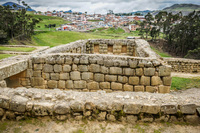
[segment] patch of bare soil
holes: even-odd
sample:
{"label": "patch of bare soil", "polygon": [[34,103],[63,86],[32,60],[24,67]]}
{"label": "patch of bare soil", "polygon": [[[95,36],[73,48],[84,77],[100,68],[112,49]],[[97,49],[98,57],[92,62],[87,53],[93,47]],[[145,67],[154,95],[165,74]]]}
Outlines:
{"label": "patch of bare soil", "polygon": [[[49,119],[43,119],[45,118],[41,119],[37,119],[18,121],[19,122],[13,121],[9,121],[7,124],[7,128],[2,132],[5,133],[199,133],[200,129],[200,126],[188,125],[185,123],[172,124],[170,123],[151,123],[131,124],[115,123],[107,122],[87,121],[88,120],[78,121],[70,120],[63,122],[53,121]],[[0,122],[0,125],[4,123]]]}

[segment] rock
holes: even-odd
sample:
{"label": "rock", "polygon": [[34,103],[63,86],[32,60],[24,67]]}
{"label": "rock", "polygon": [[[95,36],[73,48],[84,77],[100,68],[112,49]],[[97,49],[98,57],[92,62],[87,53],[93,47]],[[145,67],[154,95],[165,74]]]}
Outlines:
{"label": "rock", "polygon": [[170,77],[163,77],[163,84],[167,86],[171,86],[171,82],[172,78]]}
{"label": "rock", "polygon": [[78,67],[78,71],[83,72],[87,72],[88,70],[88,66],[84,65],[79,65]]}
{"label": "rock", "polygon": [[82,114],[87,117],[90,116],[91,116],[92,112],[91,111],[87,111]]}
{"label": "rock", "polygon": [[69,65],[64,65],[63,67],[63,71],[66,72],[71,72],[71,66]]}
{"label": "rock", "polygon": [[127,114],[139,114],[141,110],[142,105],[138,104],[126,103],[128,104],[124,104],[124,108],[123,111]]}
{"label": "rock", "polygon": [[10,98],[6,96],[0,95],[0,108],[9,109],[10,103],[9,104]]}
{"label": "rock", "polygon": [[144,86],[135,86],[134,89],[135,92],[144,92]]}
{"label": "rock", "polygon": [[151,85],[154,86],[158,85],[162,85],[162,79],[161,81],[160,77],[156,76],[153,76],[151,79]]}
{"label": "rock", "polygon": [[15,120],[16,116],[14,113],[15,112],[10,111],[6,111],[6,118],[10,120]]}
{"label": "rock", "polygon": [[57,84],[59,82],[54,80],[49,80],[47,83],[48,87],[52,89],[57,88]]}
{"label": "rock", "polygon": [[65,64],[70,65],[72,64],[72,58],[70,57],[66,57],[65,60]]}
{"label": "rock", "polygon": [[43,70],[45,73],[52,73],[53,71],[53,65],[45,64]]}
{"label": "rock", "polygon": [[58,83],[58,88],[61,89],[65,89],[65,81],[59,80]]}
{"label": "rock", "polygon": [[98,73],[94,75],[94,81],[100,82],[104,82],[104,74],[100,74]]}
{"label": "rock", "polygon": [[95,64],[91,64],[89,67],[89,71],[92,72],[100,72],[101,70],[101,69],[100,65]]}
{"label": "rock", "polygon": [[122,84],[120,83],[112,82],[111,85],[111,89],[116,90],[122,90]]}
{"label": "rock", "polygon": [[164,114],[176,114],[177,112],[177,105],[162,105],[161,108],[161,112],[164,112]]}
{"label": "rock", "polygon": [[141,85],[150,86],[150,77],[142,76],[140,80],[140,83]]}
{"label": "rock", "polygon": [[186,115],[185,118],[186,122],[190,123],[191,124],[196,124],[196,125],[200,124],[200,117],[196,115]]}
{"label": "rock", "polygon": [[129,85],[124,85],[124,86],[123,90],[126,91],[131,91],[132,93],[133,89],[133,86]]}
{"label": "rock", "polygon": [[73,89],[74,88],[74,84],[72,80],[67,80],[66,83],[66,88],[69,89]]}
{"label": "rock", "polygon": [[54,65],[54,72],[58,73],[62,71],[62,65],[56,65],[58,64]]}
{"label": "rock", "polygon": [[160,106],[158,105],[143,105],[142,110],[141,108],[141,112],[151,114],[158,114],[160,111]]}
{"label": "rock", "polygon": [[80,72],[76,71],[72,71],[74,72],[70,72],[70,78],[73,80],[80,80],[81,79],[80,74]]}
{"label": "rock", "polygon": [[143,74],[143,69],[141,68],[136,68],[136,75],[138,76],[142,76]]}
{"label": "rock", "polygon": [[56,80],[57,82],[60,78],[60,74],[58,73],[51,73],[50,76],[51,76],[51,80]]}
{"label": "rock", "polygon": [[[124,76],[118,76],[118,82],[123,83],[127,83],[128,81],[128,77]],[[113,82],[115,82],[114,80]]]}
{"label": "rock", "polygon": [[155,68],[144,68],[144,75],[147,76],[154,76],[155,74]]}
{"label": "rock", "polygon": [[75,102],[74,102],[70,105],[71,109],[75,112],[83,112],[85,108],[83,107],[85,107],[83,102],[81,101],[77,101]]}
{"label": "rock", "polygon": [[86,87],[86,81],[80,80],[82,81],[74,81],[74,88],[77,89],[85,89]]}
{"label": "rock", "polygon": [[136,68],[138,63],[138,61],[136,59],[135,61],[129,60],[129,64],[131,68]]}
{"label": "rock", "polygon": [[170,76],[171,74],[171,66],[160,66],[159,69],[159,76]]}
{"label": "rock", "polygon": [[101,66],[101,73],[106,74],[110,73],[109,72],[109,69],[107,67],[103,66]]}
{"label": "rock", "polygon": [[60,80],[69,80],[70,79],[69,74],[70,73],[60,73],[60,78],[59,76]]}
{"label": "rock", "polygon": [[93,80],[93,73],[89,72],[83,72],[82,75],[82,80]]}
{"label": "rock", "polygon": [[7,84],[5,80],[1,80],[3,81],[0,81],[0,87],[4,88],[7,87]]}
{"label": "rock", "polygon": [[115,120],[116,122],[116,119],[114,115],[108,114],[107,116],[107,120],[110,121],[114,122]]}
{"label": "rock", "polygon": [[85,105],[85,109],[89,110],[93,110],[95,107],[95,105],[91,102],[87,102]]}
{"label": "rock", "polygon": [[104,112],[102,112],[98,114],[97,120],[101,121],[105,121],[106,115],[108,113]]}
{"label": "rock", "polygon": [[126,120],[128,123],[135,124],[138,119],[137,116],[129,115],[127,115]]}
{"label": "rock", "polygon": [[129,84],[134,85],[139,85],[139,77],[129,77]]}
{"label": "rock", "polygon": [[51,115],[49,116],[53,115],[54,103],[50,102],[40,101],[42,102],[35,102],[33,108],[33,109],[32,111],[33,115],[38,116],[47,116]]}
{"label": "rock", "polygon": [[101,82],[100,85],[100,89],[110,89],[111,86],[109,82]]}
{"label": "rock", "polygon": [[5,113],[4,109],[0,108],[0,120],[1,118],[2,117],[3,117]]}
{"label": "rock", "polygon": [[56,114],[63,115],[71,112],[70,104],[66,102],[62,102],[57,104],[54,106],[54,111]]}
{"label": "rock", "polygon": [[57,120],[61,121],[65,121],[68,117],[65,115],[57,115],[55,116]]}
{"label": "rock", "polygon": [[117,80],[117,76],[113,75],[106,75],[105,77],[105,81],[112,82],[118,81]]}
{"label": "rock", "polygon": [[88,64],[89,62],[88,57],[84,57],[84,56],[80,58],[80,64]]}
{"label": "rock", "polygon": [[23,113],[26,111],[26,104],[28,100],[27,98],[20,96],[17,95],[15,96],[11,99],[10,106],[10,110],[18,112]]}
{"label": "rock", "polygon": [[132,76],[136,74],[135,73],[134,69],[128,68],[123,68],[123,74],[128,76]]}
{"label": "rock", "polygon": [[195,114],[196,112],[196,105],[194,104],[187,104],[183,105],[179,105],[181,106],[179,107],[181,112],[184,114]]}
{"label": "rock", "polygon": [[99,83],[97,82],[91,82],[87,84],[89,90],[99,90]]}
{"label": "rock", "polygon": [[31,78],[31,85],[34,86],[42,86],[44,82],[44,79],[40,77],[35,77]]}
{"label": "rock", "polygon": [[150,86],[146,86],[146,92],[154,93],[158,92],[158,87]]}
{"label": "rock", "polygon": [[122,68],[118,67],[110,67],[110,74],[117,75],[121,75],[122,73]]}
{"label": "rock", "polygon": [[170,86],[166,86],[160,85],[158,91],[160,93],[170,93],[170,89],[171,87]]}

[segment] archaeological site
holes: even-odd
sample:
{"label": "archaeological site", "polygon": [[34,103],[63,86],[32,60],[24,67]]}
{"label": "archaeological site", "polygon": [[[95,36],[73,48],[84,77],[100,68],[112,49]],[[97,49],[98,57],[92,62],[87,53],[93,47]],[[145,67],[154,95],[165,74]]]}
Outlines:
{"label": "archaeological site", "polygon": [[170,92],[172,78],[170,74],[174,72],[185,73],[191,73],[200,74],[200,60],[195,60],[172,58],[162,58],[150,49],[150,45],[144,40],[139,39],[121,40],[106,40],[101,39],[97,40],[81,40],[27,55],[21,55],[3,60],[0,63],[0,120],[10,119],[19,120],[28,117],[42,117],[47,116],[52,119],[64,121],[70,118],[77,120],[87,119],[89,120],[96,119],[100,121],[120,121],[132,123],[141,122],[162,122],[160,121],[173,122],[182,121],[190,123],[200,124],[200,91],[196,89],[187,90],[183,92]]}

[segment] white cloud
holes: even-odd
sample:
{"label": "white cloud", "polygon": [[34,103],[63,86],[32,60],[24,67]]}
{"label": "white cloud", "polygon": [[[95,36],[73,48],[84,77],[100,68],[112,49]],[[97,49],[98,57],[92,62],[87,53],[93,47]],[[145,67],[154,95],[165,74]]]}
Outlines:
{"label": "white cloud", "polygon": [[[56,0],[58,1],[52,0],[24,0],[26,3],[34,9],[40,11],[44,11],[51,10],[49,11],[58,10],[64,10],[64,11],[72,9],[74,11],[78,11],[83,12],[87,11],[89,13],[107,13],[108,10],[112,10],[116,13],[123,12],[130,12],[140,10],[155,10],[162,9],[166,7],[170,6],[176,3],[189,3],[200,4],[200,1],[198,0],[189,0],[191,1],[185,0],[175,0],[177,1],[171,0],[100,0]],[[0,3],[1,4],[12,1],[17,3],[17,0],[1,0]]]}

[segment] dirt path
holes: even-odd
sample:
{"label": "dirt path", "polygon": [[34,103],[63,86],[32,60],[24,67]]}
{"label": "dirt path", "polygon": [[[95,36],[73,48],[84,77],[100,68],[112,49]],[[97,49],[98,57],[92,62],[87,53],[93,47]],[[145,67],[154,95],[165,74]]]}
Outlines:
{"label": "dirt path", "polygon": [[34,119],[30,120],[26,120],[17,122],[12,121],[8,122],[0,122],[0,126],[2,125],[6,125],[6,127],[4,127],[5,130],[1,130],[2,128],[0,128],[0,131],[0,132],[5,133],[57,133],[199,133],[200,129],[200,126],[195,126],[189,125],[182,123],[177,124],[165,123],[156,123],[148,124],[150,123],[142,124],[129,124],[115,123],[107,122],[87,121],[70,121],[70,120],[63,122],[54,121],[47,119]]}
{"label": "dirt path", "polygon": [[176,77],[187,78],[200,78],[200,74],[196,74],[184,73],[178,73],[172,72],[171,75],[172,77]]}

